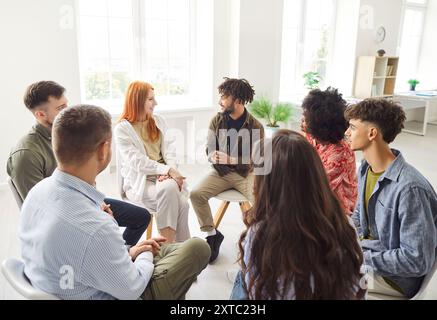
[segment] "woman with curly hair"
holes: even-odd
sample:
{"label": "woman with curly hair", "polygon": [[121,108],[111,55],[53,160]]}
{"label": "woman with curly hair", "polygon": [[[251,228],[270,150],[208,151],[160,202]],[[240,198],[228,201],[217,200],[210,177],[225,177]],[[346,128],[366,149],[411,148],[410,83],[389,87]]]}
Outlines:
{"label": "woman with curly hair", "polygon": [[245,215],[244,219],[247,229],[242,235],[239,242],[241,270],[237,277],[231,299],[253,299],[257,300],[296,299],[303,300],[316,299],[351,300],[364,298],[365,290],[361,288],[360,283],[363,278],[361,271],[363,257],[356,232],[349,217],[345,215],[340,203],[330,187],[319,156],[315,150],[301,134],[288,130],[279,130],[272,139],[265,144],[271,144],[272,156],[264,161],[271,161],[271,173],[255,176],[255,202],[253,208]]}
{"label": "woman with curly hair", "polygon": [[311,91],[304,100],[302,104],[303,112],[302,124],[301,128],[304,135],[314,147],[319,155],[325,168],[331,188],[338,197],[346,213],[350,215],[355,208],[358,194],[355,155],[344,138],[348,125],[344,115],[347,105],[346,101],[342,97],[338,90],[330,87],[324,91],[317,89]]}

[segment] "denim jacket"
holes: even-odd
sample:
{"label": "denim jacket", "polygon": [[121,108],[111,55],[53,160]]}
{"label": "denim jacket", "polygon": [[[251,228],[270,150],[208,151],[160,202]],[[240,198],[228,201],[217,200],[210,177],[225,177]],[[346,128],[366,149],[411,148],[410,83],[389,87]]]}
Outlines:
{"label": "denim jacket", "polygon": [[379,178],[369,202],[368,209],[368,224],[366,219],[365,200],[366,176],[370,165],[364,160],[359,171],[359,196],[358,203],[352,218],[361,237],[366,238],[371,234],[374,240],[361,240],[361,244],[364,254],[365,263],[377,275],[388,278],[401,288],[405,295],[409,298],[415,295],[419,289],[425,275],[429,273],[436,259],[437,237],[437,195],[430,183],[414,168],[406,162],[401,153],[396,150],[392,150],[396,158],[383,175]]}
{"label": "denim jacket", "polygon": [[241,269],[237,272],[237,276],[234,282],[234,285],[231,293],[230,300],[249,300],[248,294],[244,284],[244,282]]}

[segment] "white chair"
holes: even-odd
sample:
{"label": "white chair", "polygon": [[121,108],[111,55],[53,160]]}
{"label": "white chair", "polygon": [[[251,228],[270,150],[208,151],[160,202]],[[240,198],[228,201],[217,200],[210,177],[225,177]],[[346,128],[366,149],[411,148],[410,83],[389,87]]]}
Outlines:
{"label": "white chair", "polygon": [[[153,225],[154,216],[156,213],[146,208],[145,209],[150,212],[151,218],[149,224],[146,231],[146,239],[150,239],[152,237]],[[133,204],[138,206],[139,204],[131,202],[126,196],[125,192],[124,191],[120,193],[120,196],[123,201]],[[123,182],[123,179],[122,180]]]}
{"label": "white chair", "polygon": [[[120,157],[117,152],[116,159],[116,172],[117,182],[118,192],[122,200],[126,202],[131,203],[138,206],[140,204],[134,203],[132,203],[127,197],[125,192],[123,188],[124,182],[123,176],[121,175],[120,168],[121,163],[119,161]],[[146,239],[150,239],[152,236],[153,226],[153,222],[154,216],[156,213],[146,208],[144,209],[148,210],[151,215],[151,218],[148,226],[146,232]]]}
{"label": "white chair", "polygon": [[216,213],[214,217],[214,224],[216,229],[218,228],[228,207],[231,202],[238,202],[241,210],[243,214],[247,212],[251,207],[250,203],[241,193],[234,189],[230,189],[218,194],[215,198],[223,201]]}
{"label": "white chair", "polygon": [[61,300],[53,295],[44,292],[33,287],[29,280],[24,273],[24,263],[20,260],[11,258],[6,260],[2,264],[2,272],[6,279],[13,288],[20,294],[25,298],[31,300]]}
{"label": "white chair", "polygon": [[9,176],[7,180],[7,181],[11,191],[13,195],[20,210],[21,210],[22,205],[24,201],[18,191],[13,181]]}
{"label": "white chair", "polygon": [[421,287],[418,292],[411,300],[437,300],[437,260],[436,260],[433,267],[429,273],[428,273],[424,279],[422,284]]}
{"label": "white chair", "polygon": [[[437,260],[436,260],[433,267],[429,273],[425,277],[419,290],[414,297],[409,300],[437,300]],[[393,297],[380,294],[370,294],[369,292],[369,297],[375,300],[408,300],[405,298]]]}

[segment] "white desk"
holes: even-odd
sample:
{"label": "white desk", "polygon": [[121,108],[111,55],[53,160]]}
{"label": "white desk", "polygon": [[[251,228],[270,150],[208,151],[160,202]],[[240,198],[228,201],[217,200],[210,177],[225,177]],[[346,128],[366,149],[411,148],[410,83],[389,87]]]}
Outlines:
{"label": "white desk", "polygon": [[[410,110],[420,108],[424,108],[424,117],[423,122],[422,131],[417,131],[405,129],[402,131],[423,136],[426,134],[427,126],[429,122],[428,120],[429,112],[430,107],[437,106],[437,90],[433,91],[423,91],[400,93],[395,93],[392,100],[399,102],[403,106],[405,110]],[[430,123],[436,125],[437,123]]]}

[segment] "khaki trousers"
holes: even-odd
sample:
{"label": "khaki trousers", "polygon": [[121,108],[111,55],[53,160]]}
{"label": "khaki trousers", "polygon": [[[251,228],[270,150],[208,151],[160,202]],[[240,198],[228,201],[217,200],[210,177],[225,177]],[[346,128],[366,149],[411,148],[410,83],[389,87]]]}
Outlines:
{"label": "khaki trousers", "polygon": [[251,174],[246,178],[241,177],[238,173],[232,172],[223,177],[220,177],[216,170],[212,170],[191,192],[190,197],[194,210],[196,214],[202,231],[204,232],[211,231],[215,228],[211,211],[208,201],[220,193],[230,189],[235,189],[245,196],[253,205],[254,201],[253,188],[254,178],[253,174]]}
{"label": "khaki trousers", "polygon": [[193,238],[184,242],[166,245],[162,246],[159,253],[154,259],[155,268],[151,279],[141,298],[145,300],[180,300],[185,299],[185,295],[202,270],[208,265],[211,252],[209,246],[204,240],[197,238]]}

